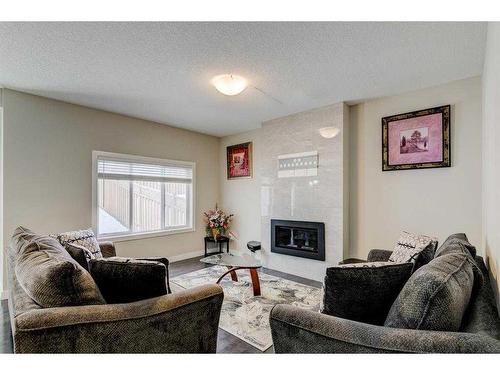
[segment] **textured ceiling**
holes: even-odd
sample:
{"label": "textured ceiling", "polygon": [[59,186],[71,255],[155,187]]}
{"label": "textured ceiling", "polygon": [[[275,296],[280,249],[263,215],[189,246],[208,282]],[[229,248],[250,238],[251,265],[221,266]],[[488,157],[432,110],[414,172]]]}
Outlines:
{"label": "textured ceiling", "polygon": [[[232,134],[260,127],[262,121],[341,101],[354,101],[404,92],[482,74],[486,28],[484,23],[217,23],[0,23],[0,85],[5,87],[65,101],[124,114],[219,136]],[[210,78],[221,73],[234,73],[246,77],[252,86],[236,97],[227,97],[220,94],[210,85]]]}

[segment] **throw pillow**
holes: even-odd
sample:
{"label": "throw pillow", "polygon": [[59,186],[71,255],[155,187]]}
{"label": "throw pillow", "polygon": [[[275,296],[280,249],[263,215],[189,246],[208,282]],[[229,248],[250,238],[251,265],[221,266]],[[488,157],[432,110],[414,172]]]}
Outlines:
{"label": "throw pillow", "polygon": [[426,247],[430,245],[432,241],[436,241],[436,239],[428,236],[422,235],[413,234],[408,232],[403,231],[400,236],[392,254],[389,259],[389,261],[398,263],[407,262],[415,262],[418,256]]}
{"label": "throw pillow", "polygon": [[165,266],[162,262],[158,261],[141,260],[121,257],[110,257],[112,258],[93,259],[89,261],[89,266],[90,272],[100,289],[107,303],[127,303],[160,296],[167,294],[167,271]]}
{"label": "throw pillow", "polygon": [[69,244],[74,244],[79,245],[86,249],[86,256],[88,260],[93,259],[99,259],[103,257],[96,237],[92,229],[88,229],[84,230],[80,230],[61,233],[53,236],[65,247]]}
{"label": "throw pillow", "polygon": [[17,245],[16,251],[15,272],[20,285],[31,298],[39,305],[44,308],[66,306],[104,304],[105,302],[96,284],[88,272],[83,269],[65,250],[57,240],[48,236],[38,235],[27,229],[19,227],[14,234],[12,243]]}
{"label": "throw pillow", "polygon": [[438,242],[437,239],[432,241],[431,241],[429,245],[424,248],[416,257],[415,261],[415,265],[413,271],[414,272],[421,267],[426,264],[427,264],[434,259],[436,251],[438,246]]}
{"label": "throw pillow", "polygon": [[322,313],[365,323],[382,325],[391,306],[411,274],[413,267],[413,263],[371,262],[366,263],[350,264],[327,268],[323,289],[324,293],[321,309]]}
{"label": "throw pillow", "polygon": [[89,271],[87,255],[88,252],[86,248],[83,247],[74,243],[72,244],[70,243],[65,246],[66,250],[69,254],[75,261],[87,271]]}
{"label": "throw pillow", "polygon": [[467,254],[452,253],[439,256],[426,265],[422,267],[413,274],[399,294],[391,308],[384,324],[385,326],[408,329],[447,331],[458,331],[472,294],[474,283],[474,275],[471,257]]}

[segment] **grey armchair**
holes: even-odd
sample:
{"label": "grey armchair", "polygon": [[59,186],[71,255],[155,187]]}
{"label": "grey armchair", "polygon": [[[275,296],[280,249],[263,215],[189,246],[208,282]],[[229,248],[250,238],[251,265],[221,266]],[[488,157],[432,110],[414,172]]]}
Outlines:
{"label": "grey armchair", "polygon": [[[163,296],[127,303],[43,308],[36,304],[19,284],[14,268],[15,252],[7,249],[9,292],[9,309],[14,347],[15,353],[216,353],[218,325],[223,297],[222,287],[216,285],[206,285]],[[115,256],[114,246],[110,243],[103,243],[100,248],[105,257]]]}
{"label": "grey armchair", "polygon": [[[459,332],[450,332],[415,330],[393,328],[362,323],[306,310],[291,305],[276,305],[271,312],[270,321],[275,352],[280,353],[500,353],[500,322],[492,289],[482,257],[476,257],[476,261],[483,272],[485,279],[479,290],[476,299],[470,304],[462,323],[462,327]],[[377,250],[370,253],[369,259],[382,259],[387,256],[387,252]]]}

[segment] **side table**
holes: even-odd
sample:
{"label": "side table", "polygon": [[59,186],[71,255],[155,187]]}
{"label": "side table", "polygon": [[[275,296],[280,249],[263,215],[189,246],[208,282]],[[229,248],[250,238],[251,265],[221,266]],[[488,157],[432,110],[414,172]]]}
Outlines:
{"label": "side table", "polygon": [[[216,240],[212,237],[207,236],[204,238],[205,252],[205,257],[208,255],[215,254],[219,254],[224,252],[224,247],[227,254],[228,252],[229,254],[229,238],[225,236],[221,236],[216,239],[218,240]],[[218,250],[218,252],[208,252],[208,245],[209,243],[213,243],[217,244]]]}

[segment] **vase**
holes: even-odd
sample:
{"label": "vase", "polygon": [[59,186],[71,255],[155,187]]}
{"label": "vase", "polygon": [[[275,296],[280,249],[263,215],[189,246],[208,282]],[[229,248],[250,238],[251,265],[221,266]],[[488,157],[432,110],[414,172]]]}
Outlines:
{"label": "vase", "polygon": [[223,228],[211,228],[212,236],[215,240],[220,237],[225,235],[225,229]]}

